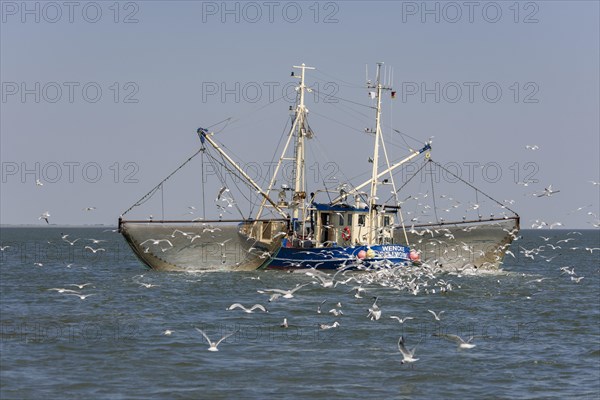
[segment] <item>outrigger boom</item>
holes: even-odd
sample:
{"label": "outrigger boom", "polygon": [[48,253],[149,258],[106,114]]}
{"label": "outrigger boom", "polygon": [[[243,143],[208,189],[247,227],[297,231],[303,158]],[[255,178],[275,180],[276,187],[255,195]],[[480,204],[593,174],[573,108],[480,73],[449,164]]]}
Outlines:
{"label": "outrigger boom", "polygon": [[202,128],[198,128],[197,132],[200,136],[203,145],[205,140],[209,142],[213,148],[227,160],[233,168],[235,168],[253,187],[257,192],[263,196],[265,200],[269,202],[284,218],[288,218],[288,216],[262,189],[256,182],[249,177],[245,171],[241,168],[222,150],[214,140],[209,136],[213,135],[209,133],[207,129]]}

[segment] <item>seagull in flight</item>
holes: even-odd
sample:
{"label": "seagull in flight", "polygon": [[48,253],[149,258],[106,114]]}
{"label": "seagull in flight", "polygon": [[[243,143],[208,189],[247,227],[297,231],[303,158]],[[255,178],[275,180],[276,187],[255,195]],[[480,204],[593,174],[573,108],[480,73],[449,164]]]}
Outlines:
{"label": "seagull in flight", "polygon": [[73,295],[78,296],[81,300],[85,300],[88,297],[93,295],[95,294],[87,294],[73,293],[64,293],[67,295]]}
{"label": "seagull in flight", "polygon": [[560,192],[560,190],[552,190],[552,185],[549,185],[548,187],[544,189],[544,192],[540,194],[536,194],[537,198],[538,197],[550,196],[556,193]]}
{"label": "seagull in flight", "polygon": [[85,246],[84,250],[85,249],[87,249],[93,252],[94,254],[99,251],[105,251],[105,249],[103,248],[99,248],[95,249],[90,246]]}
{"label": "seagull in flight", "polygon": [[63,288],[51,288],[46,290],[52,290],[57,291],[59,293],[78,293],[77,291],[69,289]]}
{"label": "seagull in flight", "polygon": [[441,314],[445,312],[446,311],[441,311],[438,313],[433,312],[435,311],[429,310],[427,311],[430,312],[434,317],[436,321],[440,321]]}
{"label": "seagull in flight", "polygon": [[471,343],[472,339],[473,341],[473,336],[469,337],[468,341],[463,340],[460,336],[452,334],[434,334],[434,336],[438,336],[453,341],[457,343],[459,349],[468,349],[476,347],[476,345]]}
{"label": "seagull in flight", "polygon": [[240,308],[247,313],[253,313],[255,309],[258,309],[264,312],[268,312],[268,311],[265,307],[260,304],[254,304],[251,308],[247,308],[242,305],[243,304],[238,303],[234,303],[227,308],[228,311],[233,310],[237,308]]}
{"label": "seagull in flight", "polygon": [[142,246],[149,241],[151,241],[153,245],[157,245],[161,243],[161,242],[165,242],[169,244],[172,248],[173,247],[172,243],[167,239],[148,239],[143,242],[139,244]]}
{"label": "seagull in flight", "polygon": [[83,289],[85,287],[89,285],[91,285],[91,283],[85,283],[83,284],[69,284],[69,286],[75,286],[79,288],[79,289]]}
{"label": "seagull in flight", "polygon": [[371,320],[379,320],[381,316],[381,310],[377,304],[378,297],[374,297],[375,300],[373,304],[369,310],[369,314],[366,316],[371,318]]}
{"label": "seagull in flight", "polygon": [[47,223],[48,225],[49,223],[49,219],[50,215],[48,211],[44,211],[46,212],[42,213],[38,219],[40,220],[44,219]]}
{"label": "seagull in flight", "polygon": [[414,354],[416,349],[416,345],[412,350],[408,350],[405,346],[404,338],[405,337],[401,336],[398,342],[398,348],[402,355],[403,355],[403,359],[400,364],[410,363],[415,362],[419,360],[418,358],[414,358]]}
{"label": "seagull in flight", "polygon": [[236,331],[235,331],[224,336],[219,340],[216,342],[212,342],[210,338],[200,329],[199,328],[195,328],[196,330],[202,334],[202,335],[206,340],[210,346],[207,351],[211,351],[214,352],[218,351],[218,346],[222,341],[238,332]]}
{"label": "seagull in flight", "polygon": [[278,293],[284,296],[282,297],[288,299],[295,297],[293,295],[296,291],[305,286],[309,285],[311,283],[304,283],[306,284],[299,285],[294,288],[290,290],[276,289],[265,289],[261,291],[258,292],[261,293]]}
{"label": "seagull in flight", "polygon": [[229,190],[228,188],[224,186],[223,188],[222,186],[218,193],[217,198],[216,200],[220,200],[222,195],[226,192],[229,192]]}
{"label": "seagull in flight", "polygon": [[70,241],[67,239],[63,239],[64,241],[68,243],[72,246],[79,240],[81,239],[79,238],[75,239],[74,241]]}
{"label": "seagull in flight", "polygon": [[525,148],[534,151],[539,149],[539,146],[537,145],[526,145]]}
{"label": "seagull in flight", "polygon": [[400,324],[404,324],[407,320],[411,320],[415,318],[411,317],[406,317],[403,319],[400,318],[400,317],[392,315],[392,316],[389,317],[392,319],[397,319]]}

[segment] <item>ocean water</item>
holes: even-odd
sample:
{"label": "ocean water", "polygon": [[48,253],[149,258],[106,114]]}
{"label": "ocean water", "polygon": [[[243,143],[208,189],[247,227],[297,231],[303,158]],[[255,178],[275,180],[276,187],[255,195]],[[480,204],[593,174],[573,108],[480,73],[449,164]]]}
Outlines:
{"label": "ocean water", "polygon": [[[0,259],[0,395],[1,399],[78,398],[142,399],[157,398],[329,399],[336,398],[557,398],[599,399],[600,393],[600,250],[585,250],[600,247],[600,231],[525,230],[511,248],[516,257],[507,256],[501,272],[435,273],[417,295],[394,287],[394,280],[373,272],[339,273],[335,279],[344,282],[332,288],[310,283],[296,291],[293,298],[268,301],[269,295],[256,292],[263,289],[290,289],[315,280],[305,274],[274,271],[189,273],[148,271],[135,257],[118,233],[98,228],[2,228],[0,232]],[[396,342],[403,335],[408,348],[416,347],[416,362],[404,365]],[[444,335],[474,336],[475,348],[462,350]],[[208,344],[195,328],[200,328],[214,341],[229,333],[234,334],[219,344],[217,353],[208,351]],[[225,309],[237,302],[246,305],[263,304],[269,313]],[[375,295],[382,314],[378,321],[367,317]],[[331,324],[337,320],[341,326],[323,331],[318,324]],[[543,246],[531,260],[523,251]],[[415,318],[400,325],[391,315]],[[53,289],[71,289],[87,297],[59,292]],[[334,307],[344,311],[338,318],[327,312]],[[61,234],[69,234],[68,240],[80,239],[71,245],[61,239]],[[438,322],[428,310],[444,312]],[[365,289],[360,299],[355,296],[357,285]],[[94,253],[84,247],[105,248]],[[290,327],[279,327],[285,317]],[[323,299],[322,314],[316,311]],[[105,240],[97,244],[88,239]]]}

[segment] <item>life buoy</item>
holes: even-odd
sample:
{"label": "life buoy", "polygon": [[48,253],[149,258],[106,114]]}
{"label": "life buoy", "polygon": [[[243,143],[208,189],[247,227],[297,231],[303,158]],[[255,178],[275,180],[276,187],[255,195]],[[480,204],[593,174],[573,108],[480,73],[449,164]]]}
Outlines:
{"label": "life buoy", "polygon": [[351,231],[349,227],[347,225],[342,231],[342,239],[345,241],[349,241],[351,238]]}

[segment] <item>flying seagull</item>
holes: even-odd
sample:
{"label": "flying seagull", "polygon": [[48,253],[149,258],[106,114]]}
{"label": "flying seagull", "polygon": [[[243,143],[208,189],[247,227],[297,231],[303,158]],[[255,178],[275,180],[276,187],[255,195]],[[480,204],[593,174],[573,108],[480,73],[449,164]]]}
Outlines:
{"label": "flying seagull", "polygon": [[224,336],[219,340],[216,342],[212,342],[208,336],[200,329],[199,328],[195,328],[196,330],[202,334],[202,335],[207,341],[210,346],[207,351],[211,351],[215,352],[218,351],[218,345],[224,340],[236,333],[238,332],[236,331],[228,334]]}

